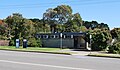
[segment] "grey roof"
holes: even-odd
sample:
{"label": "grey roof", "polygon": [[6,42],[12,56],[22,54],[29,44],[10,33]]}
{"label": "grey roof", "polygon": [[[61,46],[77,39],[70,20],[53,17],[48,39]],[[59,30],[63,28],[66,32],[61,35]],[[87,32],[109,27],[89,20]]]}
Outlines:
{"label": "grey roof", "polygon": [[[84,32],[63,32],[62,35],[71,36],[71,35],[76,36],[85,36],[87,34]],[[60,33],[41,33],[39,34],[35,34],[38,35],[60,35]]]}

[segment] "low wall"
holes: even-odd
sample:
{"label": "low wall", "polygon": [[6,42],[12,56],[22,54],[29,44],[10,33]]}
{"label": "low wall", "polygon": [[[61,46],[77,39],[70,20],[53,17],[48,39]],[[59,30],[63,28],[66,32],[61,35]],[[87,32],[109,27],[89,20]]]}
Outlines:
{"label": "low wall", "polygon": [[9,45],[9,41],[7,40],[0,40],[0,46],[8,46]]}

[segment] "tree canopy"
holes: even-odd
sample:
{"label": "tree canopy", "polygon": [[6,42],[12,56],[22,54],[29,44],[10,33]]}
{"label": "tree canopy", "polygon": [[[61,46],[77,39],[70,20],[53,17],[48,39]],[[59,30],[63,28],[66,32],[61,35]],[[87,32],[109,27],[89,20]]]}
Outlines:
{"label": "tree canopy", "polygon": [[[52,32],[59,32],[57,31],[64,32],[69,32],[70,31],[75,32],[79,32],[80,31],[79,27],[80,28],[81,25],[82,27],[82,19],[79,13],[72,14],[72,8],[70,6],[66,5],[59,5],[61,6],[57,6],[57,7],[52,9],[52,8],[47,9],[45,13],[43,15],[43,19],[44,23],[46,23],[50,25],[51,31]],[[62,28],[57,28],[57,27],[61,27]],[[69,26],[70,28],[71,30],[69,30]],[[74,28],[78,28],[76,29],[74,30]],[[71,29],[72,27],[73,29]]]}

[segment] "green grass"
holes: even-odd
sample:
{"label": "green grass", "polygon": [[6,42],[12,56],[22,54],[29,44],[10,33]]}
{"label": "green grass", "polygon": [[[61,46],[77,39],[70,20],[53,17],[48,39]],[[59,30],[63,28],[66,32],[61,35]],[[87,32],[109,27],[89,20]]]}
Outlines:
{"label": "green grass", "polygon": [[59,48],[44,48],[36,47],[32,47],[22,48],[22,46],[21,46],[18,48],[17,48],[14,46],[0,46],[0,49],[4,49],[17,50],[28,50],[41,51],[56,51],[61,49]]}
{"label": "green grass", "polygon": [[100,57],[104,57],[113,58],[120,58],[120,55],[118,54],[88,54],[88,56]]}
{"label": "green grass", "polygon": [[37,52],[48,53],[61,54],[68,54],[69,55],[73,53],[70,52],[61,52],[61,49],[59,48],[49,48],[35,47],[30,47],[24,48],[21,46],[18,48],[17,48],[14,46],[0,46],[0,50],[5,50],[18,51],[31,52]]}

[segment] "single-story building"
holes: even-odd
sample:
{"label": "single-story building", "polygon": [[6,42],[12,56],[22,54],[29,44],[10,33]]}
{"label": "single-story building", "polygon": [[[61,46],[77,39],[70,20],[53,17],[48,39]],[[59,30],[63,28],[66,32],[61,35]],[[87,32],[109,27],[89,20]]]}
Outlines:
{"label": "single-story building", "polygon": [[59,48],[57,47],[62,48],[69,48],[80,49],[89,50],[88,46],[88,42],[86,42],[86,33],[81,32],[83,33],[73,32],[64,32],[62,33],[44,33],[36,34],[36,37],[41,39],[43,47],[52,47]]}

